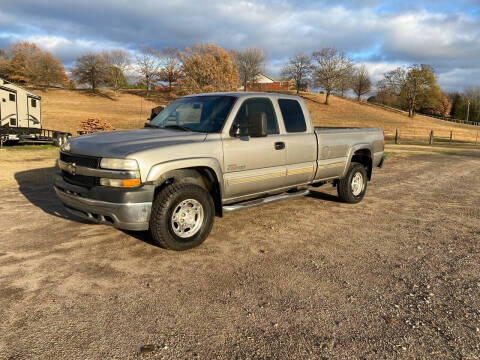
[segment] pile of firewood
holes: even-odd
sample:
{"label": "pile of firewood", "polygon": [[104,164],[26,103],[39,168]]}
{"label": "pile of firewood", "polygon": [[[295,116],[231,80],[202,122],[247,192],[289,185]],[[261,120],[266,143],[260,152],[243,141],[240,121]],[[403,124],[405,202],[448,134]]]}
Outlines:
{"label": "pile of firewood", "polygon": [[88,134],[105,131],[110,131],[115,130],[111,124],[105,121],[98,118],[89,118],[81,121],[80,126],[80,130],[77,131],[79,135]]}

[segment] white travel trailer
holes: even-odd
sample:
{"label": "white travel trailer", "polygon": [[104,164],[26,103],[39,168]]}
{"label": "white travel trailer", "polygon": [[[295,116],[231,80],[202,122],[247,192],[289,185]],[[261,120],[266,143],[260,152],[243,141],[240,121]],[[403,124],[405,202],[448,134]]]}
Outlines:
{"label": "white travel trailer", "polygon": [[17,141],[54,143],[60,146],[70,134],[66,133],[42,128],[41,117],[41,97],[26,90],[26,89],[0,78],[0,141]]}

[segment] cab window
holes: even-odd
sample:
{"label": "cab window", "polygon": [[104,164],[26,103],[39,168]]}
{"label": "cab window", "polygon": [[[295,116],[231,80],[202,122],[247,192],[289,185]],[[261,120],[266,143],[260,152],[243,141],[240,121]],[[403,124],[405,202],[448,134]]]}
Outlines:
{"label": "cab window", "polygon": [[287,132],[291,133],[296,132],[306,132],[306,124],[303,112],[300,105],[298,101],[291,99],[279,99],[278,101],[281,111],[285,126]]}
{"label": "cab window", "polygon": [[250,114],[257,113],[265,113],[267,120],[267,134],[278,134],[279,132],[278,124],[272,102],[266,98],[254,98],[245,100],[238,111],[238,112],[232,125],[238,124],[240,129],[240,135],[244,136],[248,134],[248,119]]}

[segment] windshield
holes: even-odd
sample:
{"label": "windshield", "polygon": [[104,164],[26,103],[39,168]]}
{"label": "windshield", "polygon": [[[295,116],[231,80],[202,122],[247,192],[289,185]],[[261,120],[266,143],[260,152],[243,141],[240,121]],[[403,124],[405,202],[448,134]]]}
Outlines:
{"label": "windshield", "polygon": [[234,96],[195,96],[193,97],[187,97],[178,99],[172,103],[151,120],[149,126],[164,128],[172,128],[189,131],[209,133],[213,133],[220,132],[227,117],[236,99]]}

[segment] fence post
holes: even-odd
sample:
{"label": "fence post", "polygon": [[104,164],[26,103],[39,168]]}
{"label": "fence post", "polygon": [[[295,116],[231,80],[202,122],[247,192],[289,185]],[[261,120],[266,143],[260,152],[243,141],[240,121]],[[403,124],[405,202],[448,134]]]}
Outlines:
{"label": "fence post", "polygon": [[431,130],[429,140],[429,145],[432,145],[434,141],[434,132],[435,131]]}
{"label": "fence post", "polygon": [[399,133],[398,129],[396,129],[395,138],[395,144],[399,144]]}
{"label": "fence post", "polygon": [[453,135],[453,131],[450,131],[450,143],[452,143]]}

